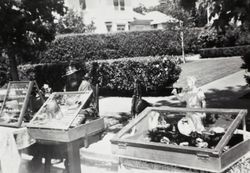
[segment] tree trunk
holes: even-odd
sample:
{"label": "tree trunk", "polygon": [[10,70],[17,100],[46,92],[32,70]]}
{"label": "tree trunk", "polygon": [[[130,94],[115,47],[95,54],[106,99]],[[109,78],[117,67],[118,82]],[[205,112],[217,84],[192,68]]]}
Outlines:
{"label": "tree trunk", "polygon": [[15,55],[11,54],[8,55],[9,59],[9,64],[11,77],[13,81],[19,81],[18,72],[17,68],[17,64],[16,60]]}

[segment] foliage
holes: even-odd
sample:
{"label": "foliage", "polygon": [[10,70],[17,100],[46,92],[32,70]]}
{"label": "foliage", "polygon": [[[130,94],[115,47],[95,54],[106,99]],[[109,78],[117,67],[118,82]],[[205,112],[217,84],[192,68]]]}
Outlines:
{"label": "foliage", "polygon": [[248,50],[246,54],[241,57],[243,61],[243,63],[242,68],[246,70],[246,72],[244,76],[246,80],[246,81],[250,86],[250,51]]}
{"label": "foliage", "polygon": [[191,13],[189,11],[183,10],[185,9],[181,7],[178,1],[177,2],[169,0],[167,0],[167,2],[156,6],[151,8],[147,10],[150,11],[159,11],[167,15],[169,15],[183,22],[183,26],[188,27],[189,27],[193,26],[193,22],[192,20]]}
{"label": "foliage", "polygon": [[143,5],[141,4],[137,7],[133,8],[133,12],[134,11],[138,13],[143,14],[149,10]]}
{"label": "foliage", "polygon": [[215,28],[211,27],[208,27],[201,31],[198,38],[198,44],[203,48],[221,47],[225,47],[243,45],[249,45],[250,43],[250,39],[249,41],[250,35],[250,33],[247,31],[242,30],[240,27],[230,26],[225,31],[225,33],[218,32]]}
{"label": "foliage", "polygon": [[56,25],[57,32],[61,34],[70,33],[84,33],[86,31],[86,27],[84,23],[83,22],[83,18],[80,16],[75,12],[71,9],[67,12],[67,14],[60,18],[59,19],[57,24]]}
{"label": "foliage", "polygon": [[[154,56],[159,55],[177,55],[181,54],[181,43],[179,35],[179,31],[155,30],[151,30],[149,31],[143,31],[125,32],[109,34],[88,34],[74,35],[62,37],[58,38],[48,46],[49,48],[48,50],[43,52],[40,56],[40,62],[56,62],[73,60],[77,60],[79,59],[87,61],[89,60],[108,59],[114,59],[126,57]],[[185,49],[187,53],[193,52],[197,52],[198,46],[196,49],[195,42],[196,42],[199,30],[195,31],[190,29],[185,31],[184,36],[185,45]]]}
{"label": "foliage", "polygon": [[[94,85],[98,83],[101,91],[115,91],[121,93],[128,93],[132,94],[134,81],[136,79],[138,79],[142,82],[144,91],[158,91],[172,85],[179,77],[181,70],[177,63],[176,59],[166,57],[162,57],[158,60],[144,62],[132,61],[115,61],[110,63],[106,62],[93,62],[86,64],[82,61],[76,63],[81,70],[83,75],[87,72],[89,72],[91,83]],[[65,83],[65,81],[62,76],[65,72],[66,63],[62,64],[57,63],[49,65],[48,64],[30,65],[25,65],[19,67],[22,74],[26,74],[29,78],[37,80],[39,86],[41,86],[45,83],[49,84],[52,87],[53,91],[61,91]]]}
{"label": "foliage", "polygon": [[31,61],[37,56],[34,50],[40,50],[44,48],[46,43],[51,41],[54,39],[55,33],[54,17],[52,14],[53,12],[63,15],[65,11],[64,5],[64,0],[21,0],[0,0],[0,22],[2,25],[0,28],[0,49],[5,51],[8,56],[11,70],[11,75],[14,80],[18,80],[16,65],[17,65],[17,58],[20,62],[25,61]]}
{"label": "foliage", "polygon": [[242,22],[242,26],[247,27],[249,31],[250,29],[250,0],[213,0],[212,6],[212,10],[211,17],[213,17],[216,15],[218,15],[218,19],[215,19],[214,23],[212,24],[220,31],[225,31],[232,21],[236,23],[238,21]]}
{"label": "foliage", "polygon": [[96,29],[95,24],[92,20],[91,23],[87,25],[86,26],[86,32],[89,33],[93,33]]}
{"label": "foliage", "polygon": [[6,58],[5,56],[4,58],[3,54],[1,57],[0,55],[0,87],[2,87],[6,82],[7,84],[9,74],[8,73],[8,64]]}
{"label": "foliage", "polygon": [[246,51],[247,52],[250,48],[250,45],[245,45],[247,46],[239,46],[231,47],[215,48],[210,48],[202,49],[200,50],[200,54],[202,58],[215,57],[220,57],[235,56],[244,55]]}

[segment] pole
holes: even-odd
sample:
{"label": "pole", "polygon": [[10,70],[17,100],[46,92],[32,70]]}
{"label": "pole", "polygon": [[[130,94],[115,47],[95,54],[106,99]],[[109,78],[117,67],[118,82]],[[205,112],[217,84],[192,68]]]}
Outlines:
{"label": "pole", "polygon": [[184,22],[180,21],[180,27],[181,33],[180,31],[181,43],[182,55],[182,59],[183,63],[186,63],[185,57],[184,44],[184,38],[183,27],[183,23]]}

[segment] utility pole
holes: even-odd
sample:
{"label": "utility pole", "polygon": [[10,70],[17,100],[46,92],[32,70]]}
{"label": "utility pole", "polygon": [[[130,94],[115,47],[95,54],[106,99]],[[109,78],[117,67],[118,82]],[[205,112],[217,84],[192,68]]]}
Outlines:
{"label": "utility pole", "polygon": [[181,43],[182,55],[182,59],[183,63],[186,63],[185,57],[184,44],[184,38],[183,27],[183,23],[184,22],[180,21],[180,33]]}

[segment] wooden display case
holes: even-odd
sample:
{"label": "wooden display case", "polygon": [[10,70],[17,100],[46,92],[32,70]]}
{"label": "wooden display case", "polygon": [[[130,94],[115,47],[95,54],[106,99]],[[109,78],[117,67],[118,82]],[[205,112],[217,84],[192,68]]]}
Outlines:
{"label": "wooden display case", "polygon": [[[2,126],[19,127],[29,122],[35,112],[34,103],[39,107],[43,104],[44,100],[39,91],[39,89],[35,81],[11,81],[8,85],[6,94],[3,101],[0,112],[0,125]],[[36,100],[40,100],[37,103]]]}
{"label": "wooden display case", "polygon": [[[213,172],[221,172],[225,170],[241,159],[250,149],[250,141],[248,138],[249,134],[246,132],[245,117],[248,111],[237,109],[192,109],[182,108],[160,107],[151,107],[147,108],[125,127],[111,140],[112,146],[112,152],[121,158],[121,160],[138,160],[176,166]],[[209,122],[204,123],[205,125],[205,129],[202,133],[202,135],[212,135],[210,129],[224,129],[219,138],[212,138],[210,139],[216,141],[213,145],[204,147],[195,146],[185,145],[180,145],[185,143],[183,142],[171,142],[166,143],[160,142],[152,142],[152,138],[148,138],[151,130],[159,127],[152,122],[155,117],[163,117],[169,125],[178,124],[182,118],[189,114],[200,113],[208,117],[214,117],[214,119]],[[178,127],[176,132],[180,133]]]}
{"label": "wooden display case", "polygon": [[86,108],[92,96],[93,92],[91,91],[87,91],[85,92],[56,92],[51,94],[47,100],[35,115],[28,125],[30,135],[34,138],[39,140],[46,140],[60,142],[68,142],[73,141],[78,139],[96,134],[104,130],[104,119],[100,118],[93,120],[75,127],[71,127],[72,122],[76,119],[79,114],[80,110]]}

